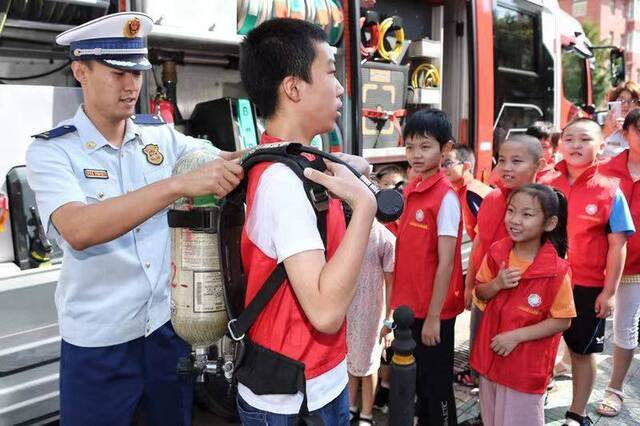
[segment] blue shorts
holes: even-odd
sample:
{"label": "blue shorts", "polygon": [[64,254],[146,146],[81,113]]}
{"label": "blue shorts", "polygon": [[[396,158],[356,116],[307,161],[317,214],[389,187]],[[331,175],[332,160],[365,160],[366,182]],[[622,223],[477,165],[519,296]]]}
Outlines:
{"label": "blue shorts", "polygon": [[135,415],[139,415],[144,424],[163,426],[191,425],[191,418],[193,395],[193,379],[182,379],[177,376],[177,366],[179,358],[189,355],[191,347],[175,334],[172,325],[168,322],[148,336],[112,346],[89,348],[72,345],[63,340],[61,346],[60,373],[60,424],[66,426],[131,425]]}
{"label": "blue shorts", "polygon": [[[257,409],[251,406],[238,395],[237,399],[238,411],[242,425],[247,426],[294,426],[298,424],[297,420],[298,414],[286,415],[271,413]],[[323,407],[311,413],[320,416],[323,420],[325,425],[330,426],[349,426],[349,401],[347,388],[345,388],[339,396]]]}

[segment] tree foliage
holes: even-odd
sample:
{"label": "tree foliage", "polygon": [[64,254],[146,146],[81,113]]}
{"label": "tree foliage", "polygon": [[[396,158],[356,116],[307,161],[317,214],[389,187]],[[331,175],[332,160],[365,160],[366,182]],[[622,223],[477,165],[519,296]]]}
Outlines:
{"label": "tree foliage", "polygon": [[[606,104],[606,95],[611,88],[611,84],[609,76],[609,49],[594,49],[595,56],[592,65],[592,89],[594,104],[601,110]],[[611,45],[611,40],[602,39],[600,33],[598,25],[592,22],[587,21],[582,24],[586,36],[594,46]]]}

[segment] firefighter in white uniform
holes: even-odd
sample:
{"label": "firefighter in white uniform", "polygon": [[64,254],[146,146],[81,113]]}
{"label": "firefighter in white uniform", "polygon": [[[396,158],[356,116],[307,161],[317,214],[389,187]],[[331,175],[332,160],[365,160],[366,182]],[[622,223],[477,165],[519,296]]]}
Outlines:
{"label": "firefighter in white uniform", "polygon": [[179,197],[214,194],[220,198],[236,187],[242,177],[242,169],[233,154],[217,151],[219,158],[190,173],[171,178],[172,167],[178,158],[191,149],[206,146],[207,142],[182,135],[156,117],[135,115],[135,106],[142,84],[142,71],[150,68],[144,41],[153,24],[149,16],[134,12],[109,15],[66,31],[57,37],[58,44],[69,45],[73,74],[82,86],[84,103],[73,117],[51,130],[35,136],[27,154],[28,181],[35,192],[40,214],[50,237],[58,241],[64,252],[62,268],[55,296],[62,339],[60,367],[61,421],[63,425],[130,425],[137,410],[149,425],[191,425],[192,383],[178,379],[176,368],[179,358],[189,353],[189,346],[176,336],[170,324],[170,236],[166,216],[166,208]]}

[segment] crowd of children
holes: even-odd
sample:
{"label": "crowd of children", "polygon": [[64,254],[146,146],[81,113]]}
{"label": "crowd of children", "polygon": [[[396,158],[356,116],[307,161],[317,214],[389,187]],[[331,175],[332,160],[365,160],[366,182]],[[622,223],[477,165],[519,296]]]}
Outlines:
{"label": "crowd of children", "polygon": [[[615,416],[623,404],[622,383],[638,340],[637,330],[640,301],[640,250],[626,251],[640,243],[633,235],[640,205],[633,197],[640,174],[640,110],[630,111],[620,131],[631,147],[611,160],[601,160],[605,140],[598,123],[582,117],[567,124],[559,137],[546,123],[534,123],[527,133],[512,135],[498,147],[494,189],[474,179],[474,153],[463,145],[454,144],[451,124],[443,111],[426,108],[409,115],[403,133],[409,171],[389,165],[373,175],[382,186],[403,191],[405,206],[399,221],[385,226],[373,220],[375,205],[372,195],[343,167],[328,163],[328,174],[306,169],[305,177],[324,186],[351,205],[354,213],[346,227],[339,202],[330,204],[325,235],[319,235],[315,214],[308,204],[300,181],[283,166],[266,164],[249,173],[247,223],[243,238],[243,260],[249,276],[248,304],[266,278],[283,266],[286,280],[250,331],[250,356],[290,368],[294,382],[280,371],[276,381],[261,376],[262,365],[239,379],[238,409],[244,424],[291,424],[297,416],[322,418],[326,424],[371,424],[381,356],[388,361],[392,311],[404,304],[416,314],[412,332],[416,345],[416,415],[419,425],[458,425],[453,387],[455,318],[466,308],[472,309],[470,371],[456,379],[479,385],[482,421],[489,426],[544,424],[544,398],[552,373],[561,336],[568,346],[573,374],[573,399],[565,418],[566,426],[586,426],[592,423],[585,411],[596,377],[595,353],[603,351],[605,319],[614,313],[614,369],[598,413]],[[333,54],[323,33],[304,21],[272,20],[254,29],[242,44],[241,74],[250,96],[270,119],[261,144],[293,139],[305,142],[334,126],[343,90],[336,79]],[[465,281],[461,257],[462,230],[474,241]],[[388,389],[388,372],[382,368],[381,389]],[[280,64],[266,74],[267,64]]]}
{"label": "crowd of children", "polygon": [[[587,414],[587,403],[593,389],[596,374],[595,353],[603,352],[605,318],[614,316],[614,365],[609,385],[596,411],[610,417],[620,413],[624,399],[622,385],[638,343],[638,323],[640,312],[640,238],[634,237],[634,221],[640,218],[640,202],[636,201],[640,178],[640,109],[630,111],[621,130],[630,147],[612,159],[602,157],[605,142],[600,125],[588,118],[575,118],[561,132],[555,132],[549,123],[536,122],[523,134],[512,135],[500,147],[494,173],[495,188],[474,179],[474,153],[465,145],[454,144],[449,121],[442,111],[430,109],[416,112],[407,120],[404,132],[407,161],[415,177],[406,179],[397,168],[383,168],[374,177],[404,184],[405,210],[399,221],[389,227],[396,235],[395,262],[388,308],[376,305],[378,323],[400,305],[411,307],[417,319],[413,330],[417,368],[416,415],[419,424],[457,424],[453,389],[453,331],[456,317],[465,308],[471,309],[470,368],[459,373],[454,380],[470,386],[479,386],[481,417],[476,424],[495,425],[544,425],[544,396],[551,380],[561,338],[566,343],[573,373],[573,398],[565,417],[565,426],[585,426],[593,423]],[[460,261],[461,230],[474,241],[464,286]],[[363,405],[367,425],[370,411]]]}

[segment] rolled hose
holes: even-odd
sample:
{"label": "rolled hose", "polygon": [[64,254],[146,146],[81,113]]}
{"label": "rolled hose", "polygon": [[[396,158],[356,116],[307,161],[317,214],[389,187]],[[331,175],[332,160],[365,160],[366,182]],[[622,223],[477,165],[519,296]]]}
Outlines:
{"label": "rolled hose", "polygon": [[[402,47],[405,36],[401,18],[397,16],[394,16],[387,18],[380,23],[380,30],[378,49],[378,53],[380,57],[391,62],[397,62],[402,51]],[[390,31],[393,31],[396,39],[395,45],[388,49],[385,44],[387,36]]]}
{"label": "rolled hose", "polygon": [[376,197],[377,205],[377,209],[376,218],[381,222],[390,222],[398,219],[402,213],[404,205],[403,197],[401,193],[393,189],[380,189],[376,184],[360,173],[347,163],[339,158],[323,151],[297,143],[283,143],[281,144],[271,144],[261,145],[252,149],[242,159],[241,163],[246,175],[250,168],[256,164],[263,161],[278,161],[276,158],[284,152],[290,155],[298,155],[305,153],[320,157],[345,166],[361,181],[368,187]]}

